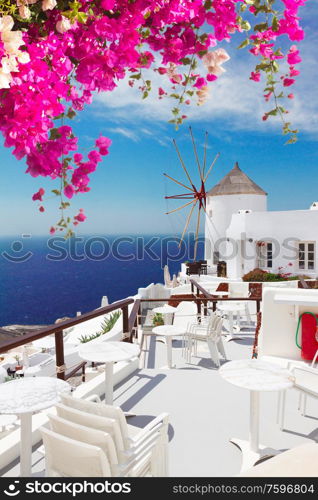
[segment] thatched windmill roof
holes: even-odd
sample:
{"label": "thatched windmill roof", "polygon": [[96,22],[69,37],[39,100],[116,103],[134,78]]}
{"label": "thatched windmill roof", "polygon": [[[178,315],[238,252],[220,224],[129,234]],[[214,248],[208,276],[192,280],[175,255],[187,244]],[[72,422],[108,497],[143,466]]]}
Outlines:
{"label": "thatched windmill roof", "polygon": [[207,196],[233,195],[236,194],[248,194],[267,195],[267,193],[246,175],[239,167],[237,161],[232,170],[216,185],[209,191],[208,190]]}

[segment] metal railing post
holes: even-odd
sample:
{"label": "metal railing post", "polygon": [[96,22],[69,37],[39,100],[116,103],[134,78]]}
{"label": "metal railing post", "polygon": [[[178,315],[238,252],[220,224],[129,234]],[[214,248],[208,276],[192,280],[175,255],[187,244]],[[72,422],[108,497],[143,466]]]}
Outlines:
{"label": "metal railing post", "polygon": [[[126,338],[126,336],[129,332],[129,318],[128,309],[128,305],[122,307],[123,325],[123,337]],[[131,341],[131,339],[128,340]]]}
{"label": "metal railing post", "polygon": [[59,332],[55,332],[55,345],[56,367],[56,374],[57,378],[64,380],[65,380],[65,367],[64,352],[64,348],[63,331],[57,331]]}

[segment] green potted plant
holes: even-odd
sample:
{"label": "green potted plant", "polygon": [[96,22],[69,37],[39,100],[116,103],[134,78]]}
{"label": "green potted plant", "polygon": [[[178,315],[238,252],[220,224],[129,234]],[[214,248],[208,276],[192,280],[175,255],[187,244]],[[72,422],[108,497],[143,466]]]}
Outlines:
{"label": "green potted plant", "polygon": [[153,318],[152,322],[154,326],[159,326],[164,325],[164,319],[162,314],[160,313],[156,313]]}

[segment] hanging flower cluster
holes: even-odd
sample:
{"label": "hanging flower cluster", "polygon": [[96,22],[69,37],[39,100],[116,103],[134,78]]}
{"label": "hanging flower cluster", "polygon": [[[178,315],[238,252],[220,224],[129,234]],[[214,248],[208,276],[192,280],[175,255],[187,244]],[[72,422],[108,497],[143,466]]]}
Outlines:
{"label": "hanging flower cluster", "polygon": [[[78,141],[71,128],[64,123],[91,102],[93,92],[112,91],[126,76],[130,86],[138,85],[145,99],[151,90],[151,81],[143,78],[143,69],[151,68],[172,84],[171,93],[159,88],[159,98],[171,97],[177,101],[171,122],[178,126],[186,117],[181,108],[194,98],[199,105],[208,98],[208,86],[224,72],[223,64],[229,60],[229,54],[217,44],[223,40],[230,41],[234,34],[246,32],[247,36],[240,47],[249,47],[250,52],[261,59],[249,78],[259,82],[263,71],[266,77],[265,99],[274,101],[274,108],[264,114],[263,119],[279,114],[284,119],[285,110],[278,102],[285,96],[284,91],[277,92],[277,76],[280,61],[287,61],[289,70],[278,79],[283,89],[288,88],[288,98],[292,98],[289,87],[294,84],[298,71],[296,67],[301,60],[298,49],[294,43],[302,40],[304,34],[299,24],[298,10],[307,0],[282,0],[285,9],[279,13],[274,8],[275,0],[24,0],[4,0],[0,6],[0,129],[5,138],[5,146],[13,148],[13,153],[17,159],[25,158],[28,174],[34,177],[41,176],[59,180],[60,186],[52,192],[61,198],[62,218],[50,231],[63,230],[84,221],[86,217],[82,209],[74,218],[64,216],[64,211],[75,194],[89,191],[89,180],[103,156],[107,155],[111,140],[100,136],[85,160],[78,150]],[[284,34],[293,42],[288,53],[284,55],[277,42]],[[44,211],[43,202],[44,190],[40,189],[32,198],[40,203],[39,210]],[[296,132],[284,120],[284,131],[294,142]],[[254,18],[263,21],[253,24],[253,34],[248,35]],[[157,53],[161,61],[159,65],[154,61]],[[62,120],[61,126],[56,126],[55,120]]]}

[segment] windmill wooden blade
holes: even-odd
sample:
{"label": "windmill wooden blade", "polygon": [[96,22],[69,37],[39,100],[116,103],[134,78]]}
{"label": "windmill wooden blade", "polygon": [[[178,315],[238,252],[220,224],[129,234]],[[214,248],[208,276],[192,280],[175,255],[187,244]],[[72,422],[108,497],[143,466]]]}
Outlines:
{"label": "windmill wooden blade", "polygon": [[203,178],[203,177],[201,169],[200,162],[198,157],[197,150],[193,134],[192,129],[190,126],[189,129],[193,146],[194,152],[198,167],[200,178],[202,182]]}
{"label": "windmill wooden blade", "polygon": [[172,177],[165,173],[163,175],[167,177],[176,183],[189,190],[192,191],[192,189],[179,181],[178,181]]}
{"label": "windmill wooden blade", "polygon": [[166,212],[166,214],[170,214],[180,210],[193,203],[193,200],[183,205],[182,206],[172,210],[168,212]]}
{"label": "windmill wooden blade", "polygon": [[204,179],[203,180],[204,184],[205,183],[213,167],[220,155],[220,153],[217,153],[217,154],[214,159]]}
{"label": "windmill wooden blade", "polygon": [[185,165],[181,156],[179,149],[175,140],[173,140],[173,143],[177,153],[179,160],[184,171],[191,185],[192,186],[193,186],[193,182],[192,181]]}
{"label": "windmill wooden blade", "polygon": [[201,208],[199,208],[198,211],[197,221],[196,232],[195,240],[194,253],[194,261],[196,260],[197,254],[198,240],[198,236],[200,224]]}
{"label": "windmill wooden blade", "polygon": [[179,247],[180,248],[184,238],[184,236],[188,228],[192,215],[197,203],[197,201],[196,199],[193,203],[193,205],[190,210],[189,214],[188,214],[185,226],[180,240]]}
{"label": "windmill wooden blade", "polygon": [[208,132],[206,132],[205,135],[204,149],[203,166],[203,174],[202,176],[204,180],[206,165],[206,156],[207,148],[208,136]]}

